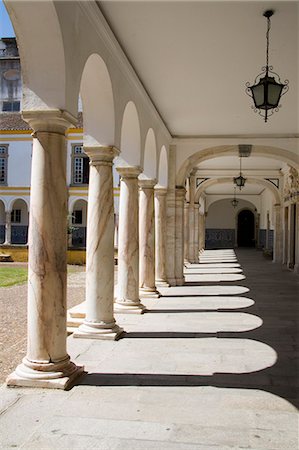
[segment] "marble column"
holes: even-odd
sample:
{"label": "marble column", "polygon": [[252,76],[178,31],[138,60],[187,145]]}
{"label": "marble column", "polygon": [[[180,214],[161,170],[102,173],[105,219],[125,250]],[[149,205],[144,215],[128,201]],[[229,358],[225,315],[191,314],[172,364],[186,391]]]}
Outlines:
{"label": "marble column", "polygon": [[166,201],[167,189],[159,187],[155,189],[155,226],[156,236],[155,249],[156,271],[155,269],[156,286],[169,286],[167,281],[166,270]]}
{"label": "marble column", "polygon": [[141,297],[151,297],[158,298],[160,295],[155,286],[155,228],[154,205],[154,187],[156,183],[156,180],[139,180],[139,292]]}
{"label": "marble column", "polygon": [[176,212],[176,216],[175,245],[175,265],[176,285],[183,285],[185,281],[184,274],[184,207],[185,193],[186,191],[184,187],[176,187],[176,206],[175,210]]}
{"label": "marble column", "polygon": [[194,210],[194,205],[190,203],[189,206],[189,229],[188,256],[190,263],[195,263],[195,258],[194,239],[195,232],[194,227],[194,215],[195,217]]}
{"label": "marble column", "polygon": [[28,335],[27,354],[23,361],[7,379],[7,385],[12,386],[27,386],[57,388],[65,388],[84,370],[70,361],[66,348],[66,305],[67,253],[67,194],[66,171],[66,142],[65,133],[73,119],[68,113],[57,110],[47,111],[30,111],[23,113],[23,117],[34,131],[33,140],[29,237],[28,310]]}
{"label": "marble column", "polygon": [[194,262],[197,263],[199,262],[199,204],[197,203],[195,203],[194,208]]}
{"label": "marble column", "polygon": [[176,286],[175,265],[175,195],[176,181],[175,183],[176,175],[176,158],[177,150],[176,145],[170,145],[168,151],[168,168],[166,206],[166,275],[167,281],[170,286]]}
{"label": "marble column", "polygon": [[282,213],[281,215],[282,209],[280,204],[275,204],[274,207],[275,218],[273,219],[275,220],[274,225],[274,234],[273,257],[273,261],[277,263],[282,263]]}
{"label": "marble column", "polygon": [[199,213],[199,251],[201,254],[204,250],[205,246],[205,218],[204,214]]}
{"label": "marble column", "polygon": [[168,189],[166,199],[166,275],[167,281],[170,286],[176,286],[175,265],[175,220],[176,214],[175,207],[176,203],[175,198],[175,189]]}
{"label": "marble column", "polygon": [[114,157],[118,155],[119,151],[113,147],[92,147],[84,146],[84,152],[90,157],[90,168],[88,200],[87,235],[86,258],[86,316],[83,323],[73,335],[73,337],[116,340],[123,331],[116,323],[114,317],[114,210],[112,166]]}
{"label": "marble column", "polygon": [[4,245],[11,245],[11,211],[6,211],[5,214],[6,219],[5,222],[5,240]]}
{"label": "marble column", "polygon": [[194,205],[195,185],[196,181],[194,173],[193,175],[192,173],[190,177],[189,192],[189,198],[190,202],[189,207],[189,260],[192,264],[196,262],[195,253],[194,241],[195,235],[195,214]]}
{"label": "marble column", "polygon": [[186,202],[184,204],[184,260],[185,262],[189,262],[189,204],[190,203]]}
{"label": "marble column", "polygon": [[117,170],[121,176],[120,181],[119,225],[118,262],[118,292],[115,307],[115,312],[122,313],[143,313],[145,308],[140,301],[139,296],[139,233],[138,190],[138,176],[141,172],[140,167],[119,167]]}

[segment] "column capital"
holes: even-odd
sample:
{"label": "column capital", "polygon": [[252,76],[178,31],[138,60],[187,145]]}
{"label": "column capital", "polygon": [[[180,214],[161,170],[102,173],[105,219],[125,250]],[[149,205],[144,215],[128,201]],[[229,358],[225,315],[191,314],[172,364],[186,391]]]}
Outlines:
{"label": "column capital", "polygon": [[168,191],[167,188],[157,185],[156,185],[154,189],[155,190],[155,194],[160,195],[166,195]]}
{"label": "column capital", "polygon": [[140,190],[147,189],[153,189],[156,184],[157,184],[157,180],[155,179],[139,179],[138,181]]}
{"label": "column capital", "polygon": [[112,163],[113,159],[117,156],[118,156],[120,152],[116,147],[112,146],[88,146],[83,145],[84,152],[87,154],[90,159],[90,163],[93,165],[97,165],[103,163],[104,162]]}
{"label": "column capital", "polygon": [[67,129],[73,124],[77,124],[77,119],[71,114],[63,110],[54,109],[52,110],[34,110],[22,111],[22,117],[24,121],[26,121],[33,130],[34,133],[41,132],[49,132],[56,133],[64,135]]}
{"label": "column capital", "polygon": [[117,171],[120,175],[122,179],[132,178],[138,178],[138,177],[142,171],[141,167],[139,166],[129,166],[125,167],[117,167],[116,169]]}

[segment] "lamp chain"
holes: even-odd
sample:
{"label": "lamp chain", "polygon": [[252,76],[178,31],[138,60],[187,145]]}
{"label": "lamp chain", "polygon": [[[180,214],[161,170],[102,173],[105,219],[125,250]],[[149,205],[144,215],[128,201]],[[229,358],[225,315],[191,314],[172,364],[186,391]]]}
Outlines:
{"label": "lamp chain", "polygon": [[266,69],[268,73],[269,61],[269,37],[271,26],[270,17],[267,17],[267,24],[266,41],[267,42],[266,49]]}

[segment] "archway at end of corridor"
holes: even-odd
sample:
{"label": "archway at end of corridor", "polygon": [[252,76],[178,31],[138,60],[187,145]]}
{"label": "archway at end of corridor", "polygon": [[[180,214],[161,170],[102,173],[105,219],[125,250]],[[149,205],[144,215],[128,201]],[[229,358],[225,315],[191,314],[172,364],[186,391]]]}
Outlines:
{"label": "archway at end of corridor", "polygon": [[253,212],[248,209],[243,209],[245,210],[240,211],[238,215],[237,230],[237,239],[238,247],[255,247],[255,217]]}

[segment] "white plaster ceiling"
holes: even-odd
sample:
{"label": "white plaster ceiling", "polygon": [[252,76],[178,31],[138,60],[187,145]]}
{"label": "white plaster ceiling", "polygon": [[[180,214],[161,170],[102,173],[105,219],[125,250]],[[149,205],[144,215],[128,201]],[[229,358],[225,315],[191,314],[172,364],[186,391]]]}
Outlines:
{"label": "white plaster ceiling", "polygon": [[[298,1],[269,1],[179,1],[173,2],[150,1],[99,1],[100,7],[118,40],[132,64],[173,136],[186,136],[252,134],[250,135],[293,133],[298,132]],[[262,15],[265,10],[271,8],[275,9],[270,37],[270,62],[283,81],[287,78],[290,82],[290,90],[281,100],[282,108],[265,123],[251,108],[252,101],[245,93],[245,85],[247,81],[253,82],[260,69],[265,63],[265,42],[266,20]]]}

